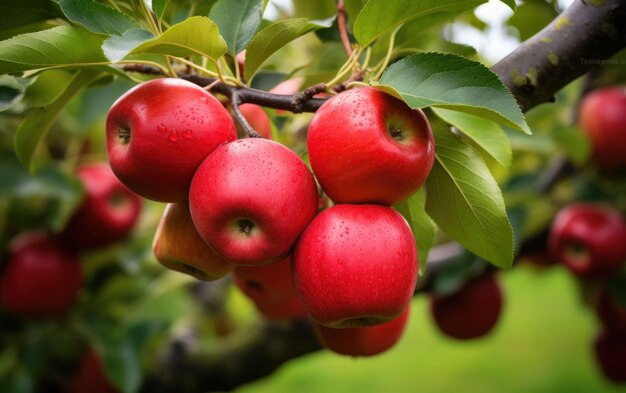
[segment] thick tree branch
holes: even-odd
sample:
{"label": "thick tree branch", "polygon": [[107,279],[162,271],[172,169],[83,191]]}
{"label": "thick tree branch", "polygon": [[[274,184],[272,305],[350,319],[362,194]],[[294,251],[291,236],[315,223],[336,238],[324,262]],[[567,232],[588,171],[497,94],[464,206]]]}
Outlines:
{"label": "thick tree branch", "polygon": [[553,100],[554,94],[569,83],[602,63],[626,46],[626,0],[589,1],[578,0],[541,31],[491,68],[512,92],[523,111],[545,102]]}

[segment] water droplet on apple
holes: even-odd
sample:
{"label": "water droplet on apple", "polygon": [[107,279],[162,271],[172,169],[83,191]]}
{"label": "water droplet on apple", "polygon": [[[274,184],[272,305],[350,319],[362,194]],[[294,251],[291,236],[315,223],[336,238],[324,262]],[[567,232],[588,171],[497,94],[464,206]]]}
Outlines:
{"label": "water droplet on apple", "polygon": [[178,133],[177,135],[176,131],[172,131],[169,136],[169,141],[173,142],[177,142],[178,140]]}

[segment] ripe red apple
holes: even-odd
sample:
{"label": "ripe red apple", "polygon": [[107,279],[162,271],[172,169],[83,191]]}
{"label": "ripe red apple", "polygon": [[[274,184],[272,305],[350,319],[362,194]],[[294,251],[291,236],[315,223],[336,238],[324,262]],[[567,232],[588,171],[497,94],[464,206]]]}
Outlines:
{"label": "ripe red apple", "polygon": [[430,124],[422,111],[412,109],[404,102],[380,90],[372,88],[355,88],[343,92],[331,98],[321,106],[311,121],[308,133],[308,151],[312,169],[322,188],[335,203],[373,203],[393,205],[407,198],[418,190],[430,172],[434,160],[435,146]]}
{"label": "ripe red apple", "polygon": [[84,200],[66,226],[61,236],[65,245],[73,249],[82,251],[96,249],[110,245],[125,238],[132,230],[140,214],[142,202],[141,198],[121,183],[106,163],[98,163],[81,166],[77,171],[77,176],[83,182],[85,193]]}
{"label": "ripe red apple", "polygon": [[280,261],[269,265],[259,266],[239,266],[234,269],[233,274],[233,280],[237,287],[253,301],[260,312],[269,319],[282,319],[305,318],[307,315],[295,290],[292,279],[291,266],[291,258],[290,256]]}
{"label": "ripe red apple", "polygon": [[604,276],[620,270],[626,260],[626,223],[619,212],[610,206],[580,202],[569,205],[560,210],[554,219],[551,228],[549,243],[551,254],[576,275],[591,277]]}
{"label": "ripe red apple", "polygon": [[618,335],[626,339],[626,305],[622,304],[610,293],[608,289],[601,289],[596,304],[596,312],[605,330],[613,335]]}
{"label": "ripe red apple", "polygon": [[592,146],[595,161],[602,169],[617,169],[626,167],[626,131],[626,86],[613,86],[596,90],[586,95],[581,103],[579,118],[580,126],[589,139]]}
{"label": "ripe red apple", "polygon": [[120,391],[114,387],[105,374],[103,365],[98,354],[92,349],[88,349],[81,359],[77,369],[66,384],[65,389],[65,393],[83,393],[87,392],[94,393],[117,393]]}
{"label": "ripe red apple", "polygon": [[305,308],[316,322],[333,328],[367,326],[381,324],[397,317],[406,309],[414,292],[418,271],[418,260],[414,236],[409,225],[401,215],[390,207],[366,204],[362,205],[336,205],[320,212],[303,232],[295,247],[293,255],[294,283]]}
{"label": "ripe red apple", "polygon": [[157,261],[167,268],[191,275],[199,280],[210,281],[218,279],[226,275],[232,270],[233,266],[215,253],[199,235],[192,221],[188,203],[167,204],[154,236],[152,248]]}
{"label": "ripe red apple", "polygon": [[483,336],[490,332],[496,324],[501,314],[502,302],[502,291],[492,273],[467,282],[455,292],[444,295],[431,295],[431,312],[436,323],[442,332],[451,337],[459,339],[470,339]]}
{"label": "ripe red apple", "polygon": [[196,170],[203,160],[218,146],[237,138],[235,126],[228,112],[219,101],[205,90],[188,81],[171,78],[162,78],[143,83],[128,91],[115,102],[109,111],[106,126],[107,147],[111,168],[124,184],[137,193],[149,199],[164,202],[179,202],[187,200],[190,182]]}
{"label": "ripe red apple", "polygon": [[74,255],[63,249],[57,241],[49,234],[42,232],[30,232],[21,235],[12,240],[9,249],[9,254],[5,269],[0,278],[0,302],[7,311],[26,317],[53,317],[61,315],[70,309],[75,302],[82,284],[82,264]]}
{"label": "ripe red apple", "polygon": [[607,379],[617,383],[626,383],[626,337],[614,335],[602,330],[596,338],[594,345],[596,359],[603,374]]}
{"label": "ripe red apple", "polygon": [[392,320],[376,326],[345,328],[333,328],[318,324],[314,324],[316,335],[320,343],[326,348],[334,352],[342,355],[357,356],[371,356],[379,354],[393,347],[401,338],[407,323],[410,310],[409,305],[404,312],[399,316]]}
{"label": "ripe red apple", "polygon": [[302,160],[292,151],[277,142],[259,138],[246,138],[220,146],[204,161],[193,178],[190,191],[190,208],[193,221],[199,233],[214,251],[232,263],[242,265],[268,264],[284,258],[289,254],[297,238],[316,213],[318,205],[318,192],[313,176]]}
{"label": "ripe red apple", "polygon": [[267,114],[260,106],[253,104],[244,104],[239,106],[240,111],[253,129],[259,133],[262,137],[267,139],[271,139],[271,124],[269,118]]}

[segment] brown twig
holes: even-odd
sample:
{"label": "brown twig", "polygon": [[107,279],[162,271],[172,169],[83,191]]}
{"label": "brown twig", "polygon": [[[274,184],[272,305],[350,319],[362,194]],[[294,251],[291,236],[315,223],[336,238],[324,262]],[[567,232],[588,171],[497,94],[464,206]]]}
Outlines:
{"label": "brown twig", "polygon": [[337,18],[338,26],[343,46],[348,58],[352,58],[353,50],[349,38],[347,30],[346,18],[345,5],[343,0],[339,0],[337,3]]}

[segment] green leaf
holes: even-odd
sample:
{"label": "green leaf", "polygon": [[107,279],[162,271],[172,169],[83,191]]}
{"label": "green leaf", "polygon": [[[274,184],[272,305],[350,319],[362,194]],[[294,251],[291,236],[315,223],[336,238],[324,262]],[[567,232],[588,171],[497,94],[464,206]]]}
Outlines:
{"label": "green leaf", "polygon": [[509,26],[512,26],[518,30],[520,40],[524,41],[531,37],[552,21],[558,14],[558,13],[554,6],[544,0],[525,0],[518,8],[516,11],[506,22]]}
{"label": "green leaf", "polygon": [[418,18],[425,18],[433,14],[444,13],[457,13],[472,9],[481,4],[486,2],[486,0],[414,0],[410,1],[402,0],[370,0],[363,7],[357,17],[353,29],[355,38],[363,47],[368,46],[383,34],[409,21],[413,21]]}
{"label": "green leaf", "polygon": [[219,33],[218,26],[207,17],[196,16],[187,19],[170,27],[158,37],[145,42],[132,50],[130,54],[143,53],[152,53],[169,55],[182,57],[201,54],[217,59],[226,53],[227,49],[226,43]]}
{"label": "green leaf", "polygon": [[14,73],[27,70],[33,70],[51,67],[72,67],[87,63],[107,61],[100,49],[104,38],[87,31],[82,28],[73,26],[59,26],[51,29],[20,35],[0,42],[0,73]]}
{"label": "green leaf", "polygon": [[102,74],[87,70],[83,70],[77,72],[69,84],[63,91],[59,92],[59,96],[47,105],[29,114],[21,124],[15,134],[14,141],[14,147],[17,155],[21,162],[27,167],[32,170],[32,158],[37,147],[62,110],[63,110],[70,100],[90,83],[98,79]]}
{"label": "green leaf", "polygon": [[165,10],[168,4],[169,0],[152,0],[152,9],[155,14],[159,20],[163,17]]}
{"label": "green leaf", "polygon": [[507,215],[501,191],[484,162],[476,151],[443,126],[439,126],[435,123],[433,128],[436,142],[436,160],[426,183],[428,196],[425,209],[442,230],[472,252],[499,267],[510,267],[513,259],[513,237],[512,228]]}
{"label": "green leaf", "polygon": [[246,52],[245,68],[245,79],[251,81],[255,73],[268,58],[286,44],[307,33],[318,29],[330,27],[334,18],[321,21],[310,21],[305,18],[298,18],[296,19],[289,19],[276,22],[268,26],[255,35],[253,39],[251,40]]}
{"label": "green leaf", "polygon": [[419,270],[421,276],[426,269],[428,254],[434,242],[436,227],[433,221],[427,214],[424,208],[425,200],[425,195],[423,188],[406,200],[393,207],[397,210],[406,218],[412,229],[416,242],[418,252],[419,264]]}
{"label": "green leaf", "polygon": [[0,30],[7,30],[55,18],[62,16],[57,7],[48,0],[2,0],[0,3]]}
{"label": "green leaf", "polygon": [[512,157],[512,151],[510,142],[503,129],[493,122],[486,119],[461,112],[438,108],[433,108],[433,111],[442,119],[451,125],[457,128],[471,140],[475,146],[477,146],[481,152],[490,156],[504,167],[508,167],[511,163]]}
{"label": "green leaf", "polygon": [[218,24],[220,33],[227,43],[229,53],[234,56],[245,48],[259,28],[261,21],[263,4],[263,0],[241,0],[235,2],[231,0],[219,0],[212,8],[209,17]]}
{"label": "green leaf", "polygon": [[143,43],[154,38],[154,35],[149,31],[142,29],[131,29],[120,35],[115,35],[105,40],[102,46],[102,49],[106,57],[112,62],[116,62],[121,60],[137,47]]}
{"label": "green leaf", "polygon": [[11,108],[19,102],[23,98],[26,88],[34,80],[15,77],[8,75],[0,75],[0,113]]}
{"label": "green leaf", "polygon": [[495,74],[482,64],[456,55],[435,53],[416,54],[403,59],[389,66],[381,78],[380,83],[391,87],[413,108],[421,108],[432,106],[456,110],[464,112],[491,120],[529,134],[531,133],[524,117],[517,103],[512,95]]}
{"label": "green leaf", "polygon": [[549,136],[555,143],[557,148],[563,152],[574,164],[582,166],[587,162],[591,154],[591,146],[589,140],[579,128],[575,126],[570,126],[558,125],[550,130]]}
{"label": "green leaf", "polygon": [[137,23],[128,16],[105,4],[91,0],[52,0],[60,5],[61,9],[68,19],[83,26],[87,29],[96,33],[112,35],[116,34],[118,35],[130,29],[140,27]]}
{"label": "green leaf", "polygon": [[103,352],[102,356],[105,370],[107,376],[118,389],[125,393],[132,393],[137,392],[141,382],[142,374],[138,354],[132,343],[112,343],[108,342],[107,345],[103,345]]}
{"label": "green leaf", "polygon": [[83,200],[83,186],[80,181],[56,168],[48,167],[43,168],[35,175],[31,175],[19,162],[13,154],[2,154],[0,158],[0,199],[12,199],[23,201],[29,198],[46,198],[56,202],[50,204],[50,213],[48,223],[53,230],[60,231]]}

